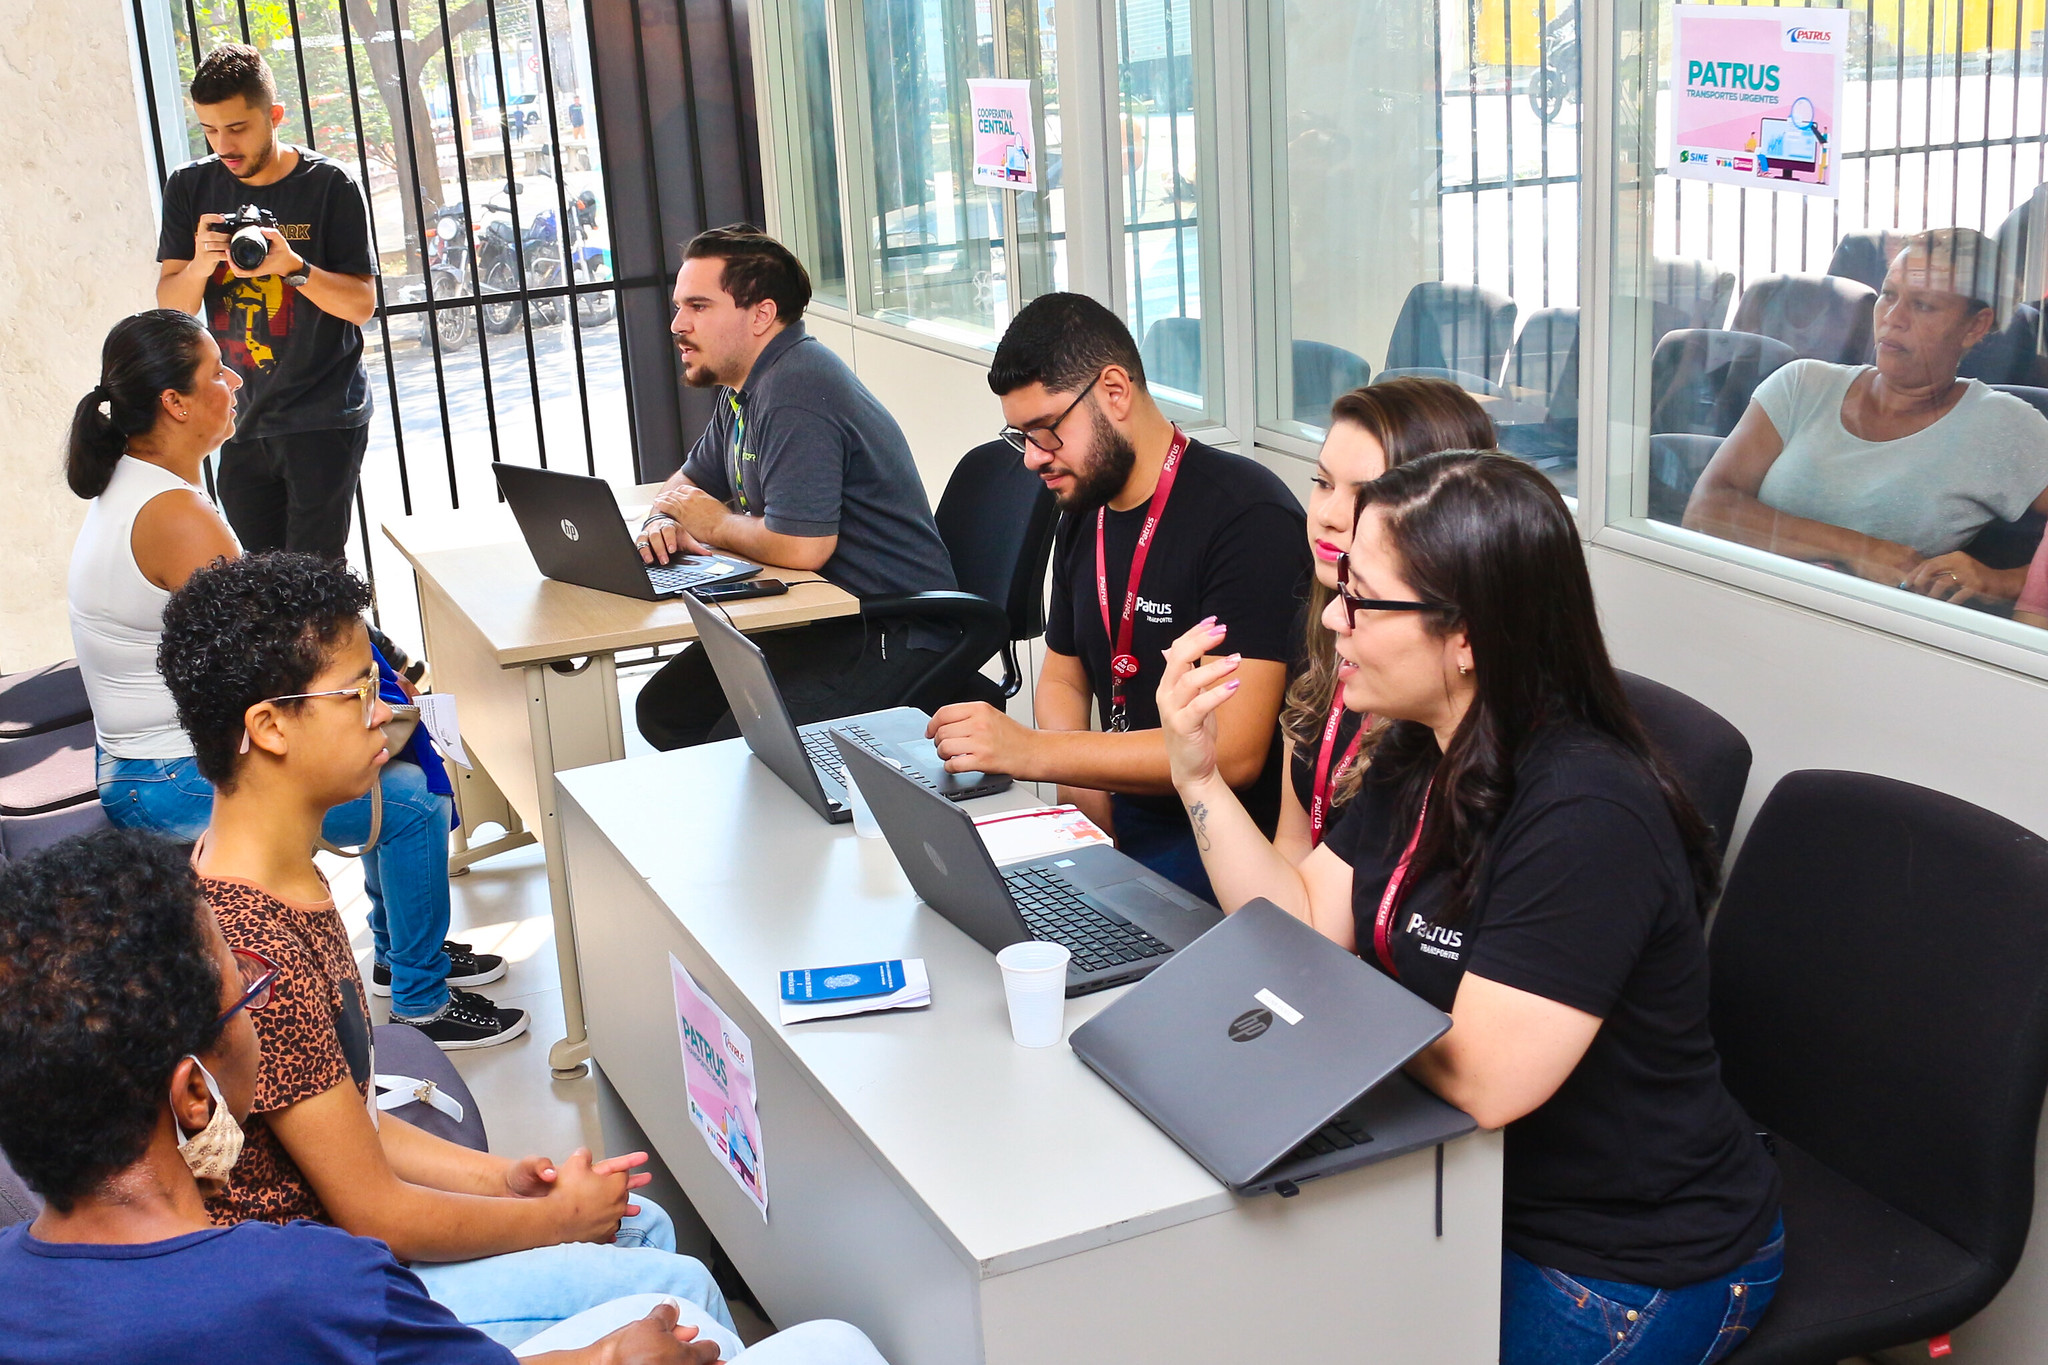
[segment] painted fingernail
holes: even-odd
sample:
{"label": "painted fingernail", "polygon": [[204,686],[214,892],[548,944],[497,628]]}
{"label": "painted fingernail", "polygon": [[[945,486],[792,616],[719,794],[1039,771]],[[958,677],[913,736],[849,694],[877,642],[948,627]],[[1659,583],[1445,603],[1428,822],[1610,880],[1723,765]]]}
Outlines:
{"label": "painted fingernail", "polygon": [[1220,636],[1227,633],[1227,627],[1220,624],[1212,626],[1207,633],[1212,636]]}
{"label": "painted fingernail", "polygon": [[1241,679],[1232,679],[1225,684],[1225,691],[1234,691],[1238,689],[1241,684]]}
{"label": "painted fingernail", "polygon": [[1235,664],[1241,661],[1242,657],[1241,653],[1234,653],[1228,658],[1228,662]]}
{"label": "painted fingernail", "polygon": [[1198,627],[1213,625],[1217,619],[1214,615],[1210,615],[1197,623]]}

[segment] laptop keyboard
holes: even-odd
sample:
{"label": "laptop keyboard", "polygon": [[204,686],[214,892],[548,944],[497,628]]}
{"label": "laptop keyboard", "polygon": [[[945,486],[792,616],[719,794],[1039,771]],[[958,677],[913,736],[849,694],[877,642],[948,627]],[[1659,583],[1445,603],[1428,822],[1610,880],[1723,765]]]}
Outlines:
{"label": "laptop keyboard", "polygon": [[1068,946],[1075,964],[1087,971],[1101,970],[1169,954],[1173,949],[1124,918],[1086,903],[1064,878],[1046,868],[1033,866],[1005,871],[1004,879],[1018,908],[1036,938]]}
{"label": "laptop keyboard", "polygon": [[[825,729],[798,732],[806,753],[821,774],[837,781],[844,762],[831,737],[830,729],[836,729],[856,741],[869,752],[886,759],[880,744],[870,732],[857,725],[834,725]],[[898,770],[926,789],[937,792],[937,784],[929,775],[917,769],[898,765]]]}
{"label": "laptop keyboard", "polygon": [[1372,1141],[1372,1135],[1348,1115],[1339,1115],[1291,1151],[1278,1165],[1308,1159],[1359,1146]]}
{"label": "laptop keyboard", "polygon": [[729,569],[723,563],[713,560],[694,563],[680,559],[667,565],[645,566],[650,581],[657,590],[664,593],[678,592],[729,576]]}

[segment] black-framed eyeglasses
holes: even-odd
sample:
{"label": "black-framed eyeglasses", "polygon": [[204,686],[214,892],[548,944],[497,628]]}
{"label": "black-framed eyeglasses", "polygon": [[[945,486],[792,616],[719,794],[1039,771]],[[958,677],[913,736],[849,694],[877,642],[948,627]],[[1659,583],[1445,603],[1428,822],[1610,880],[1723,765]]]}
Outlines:
{"label": "black-framed eyeglasses", "polygon": [[280,971],[279,967],[265,955],[253,949],[231,948],[244,990],[236,1002],[220,1015],[215,1026],[225,1025],[236,1013],[245,1009],[251,1012],[261,1011],[270,1003],[273,985]]}
{"label": "black-framed eyeglasses", "polygon": [[1356,629],[1356,615],[1363,610],[1394,611],[1451,612],[1456,610],[1451,604],[1411,600],[1364,598],[1350,592],[1349,554],[1339,553],[1336,563],[1340,596],[1345,608],[1348,628]]}
{"label": "black-framed eyeglasses", "polygon": [[[363,723],[365,730],[375,728],[375,713],[380,694],[378,680],[374,677],[367,677],[351,687],[301,694],[289,694],[263,699],[267,702],[282,702],[296,700],[352,696],[359,697],[362,707]],[[247,754],[252,743],[246,727],[238,752]]]}
{"label": "black-framed eyeglasses", "polygon": [[1063,444],[1056,431],[1093,389],[1101,377],[1099,372],[1059,416],[1049,423],[1025,429],[1007,425],[999,431],[1000,438],[1021,453],[1026,452],[1027,443],[1047,453],[1057,452]]}

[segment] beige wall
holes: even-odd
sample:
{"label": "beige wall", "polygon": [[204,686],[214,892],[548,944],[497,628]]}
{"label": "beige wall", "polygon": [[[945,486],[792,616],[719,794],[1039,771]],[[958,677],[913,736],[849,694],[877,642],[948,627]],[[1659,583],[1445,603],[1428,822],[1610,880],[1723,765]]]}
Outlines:
{"label": "beige wall", "polygon": [[0,633],[0,672],[45,663],[71,655],[64,594],[66,565],[83,507],[61,481],[61,448],[73,405],[97,380],[99,342],[117,317],[153,304],[150,288],[156,231],[155,213],[131,69],[129,33],[123,0],[5,0],[0,32],[0,101],[17,129],[0,164],[0,394]]}

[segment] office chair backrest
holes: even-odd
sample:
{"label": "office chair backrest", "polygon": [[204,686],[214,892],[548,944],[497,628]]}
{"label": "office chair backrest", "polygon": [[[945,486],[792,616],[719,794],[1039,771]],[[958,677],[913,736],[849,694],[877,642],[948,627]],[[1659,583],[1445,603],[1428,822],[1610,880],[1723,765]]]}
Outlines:
{"label": "office chair backrest", "polygon": [[1910,234],[1878,230],[1845,233],[1839,240],[1825,274],[1861,283],[1874,291],[1880,291],[1891,261],[1903,249]]}
{"label": "office chair backrest", "polygon": [[31,1190],[13,1169],[4,1152],[0,1150],[0,1229],[32,1220],[39,1215],[43,1206],[42,1200]]}
{"label": "office chair backrest", "polygon": [[1694,328],[1720,328],[1725,325],[1736,282],[1735,273],[1706,258],[1655,257],[1652,264],[1651,295],[1661,322],[1668,320],[1667,330]]}
{"label": "office chair backrest", "polygon": [[2023,304],[2011,307],[2004,325],[1988,335],[1960,359],[1957,374],[1963,378],[1974,378],[1993,385],[2035,386],[2048,376],[2048,358],[2042,355],[2042,315],[2038,304]]}
{"label": "office chair backrest", "polygon": [[1517,306],[1513,299],[1473,286],[1427,281],[1414,285],[1404,302],[1387,349],[1386,368],[1443,368],[1473,375],[1493,383],[1499,383],[1505,358],[1514,337]]}
{"label": "office chair backrest", "polygon": [[1292,399],[1295,420],[1311,426],[1327,427],[1332,406],[1337,398],[1368,383],[1371,377],[1370,366],[1365,360],[1347,349],[1327,343],[1308,340],[1294,340],[1291,347]]}
{"label": "office chair backrest", "polygon": [[1686,433],[1726,437],[1740,419],[1760,381],[1795,357],[1791,348],[1782,342],[1748,332],[1688,329],[1671,332],[1659,342],[1652,356],[1651,433]]}
{"label": "office chair backrest", "polygon": [[1578,308],[1548,308],[1535,311],[1525,320],[1510,350],[1505,367],[1505,383],[1514,387],[1541,391],[1550,397],[1548,417],[1553,422],[1577,418],[1579,315]]}
{"label": "office chair backrest", "polygon": [[1992,237],[1997,254],[1997,286],[2001,305],[2008,307],[2022,300],[2040,300],[2048,289],[2048,272],[2040,262],[2029,259],[2030,248],[2040,239],[2044,216],[2048,216],[2048,186],[2037,186],[2013,208]]}
{"label": "office chair backrest", "polygon": [[1203,392],[1203,353],[1200,318],[1166,317],[1152,322],[1139,346],[1148,384],[1174,389],[1191,395]]}
{"label": "office chair backrest", "polygon": [[1057,501],[1040,479],[1024,468],[1021,454],[999,439],[969,450],[952,471],[934,517],[950,554],[959,588],[1002,606],[1010,619],[1012,640],[1032,639],[1044,631],[1044,579],[1057,521]]}
{"label": "office chair backrest", "polygon": [[1785,1137],[1825,1166],[1959,1245],[2009,1271],[2024,1244],[2033,1206],[2036,1135],[2048,1070],[2048,842],[2014,823],[1948,795],[1883,777],[1838,771],[1799,771],[1782,778],[1752,824],[1722,900],[1710,944],[1713,1028],[1729,1090],[1758,1124]]}
{"label": "office chair backrest", "polygon": [[1744,794],[1752,760],[1752,749],[1743,734],[1720,714],[1682,692],[1640,675],[1620,670],[1619,677],[1630,702],[1655,747],[1714,834],[1717,856],[1725,857],[1728,841]]}
{"label": "office chair backrest", "polygon": [[1868,364],[1873,352],[1873,312],[1877,292],[1860,282],[1836,276],[1789,275],[1764,276],[1742,292],[1731,327],[1736,331],[1755,333],[1779,340],[1792,348],[1795,358],[1813,358],[1840,364]]}
{"label": "office chair backrest", "polygon": [[1648,514],[1651,518],[1671,524],[1679,523],[1698,479],[1725,437],[1684,433],[1652,435],[1649,440],[1649,469]]}

